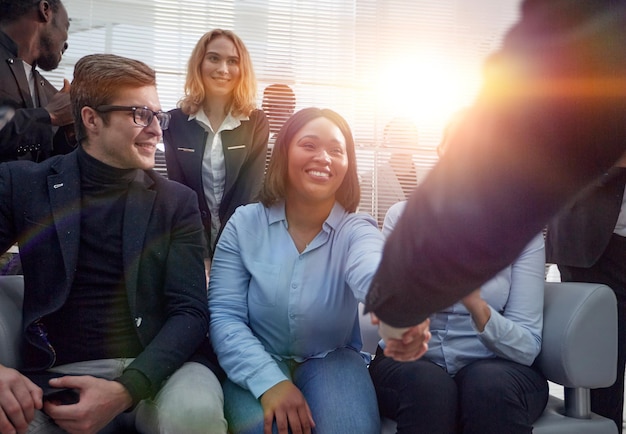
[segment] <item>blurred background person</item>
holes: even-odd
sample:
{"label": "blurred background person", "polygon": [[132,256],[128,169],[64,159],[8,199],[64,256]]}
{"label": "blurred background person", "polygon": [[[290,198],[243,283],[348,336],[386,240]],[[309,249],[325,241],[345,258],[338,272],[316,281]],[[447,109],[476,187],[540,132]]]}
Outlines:
{"label": "blurred background person", "polygon": [[284,123],[294,112],[296,104],[296,97],[294,92],[291,87],[285,84],[276,83],[270,85],[265,88],[263,93],[262,108],[266,115],[270,126],[270,139],[273,140]]}
{"label": "blurred background person", "polygon": [[189,60],[184,92],[178,108],[170,111],[172,118],[168,129],[163,135],[168,178],[190,186],[197,194],[209,249],[206,256],[207,274],[210,267],[210,259],[221,230],[236,208],[255,200],[263,181],[269,131],[269,124],[263,111],[256,109],[256,97],[257,83],[250,55],[242,40],[230,30],[215,29],[204,34],[197,43]]}
{"label": "blurred background person", "polygon": [[381,154],[388,152],[388,158],[376,166],[374,170],[363,174],[361,181],[361,194],[360,211],[369,213],[377,220],[378,226],[382,227],[386,212],[393,204],[406,199],[417,185],[421,174],[418,174],[418,170],[414,160],[414,155],[418,152],[419,144],[417,126],[408,118],[396,117],[386,124],[384,131],[382,150]]}
{"label": "blurred background person", "polygon": [[262,108],[268,119],[270,127],[270,136],[268,144],[268,148],[266,162],[266,170],[269,163],[274,143],[278,132],[284,123],[294,112],[296,104],[296,99],[295,94],[291,87],[285,84],[276,83],[270,85],[265,88],[263,93]]}

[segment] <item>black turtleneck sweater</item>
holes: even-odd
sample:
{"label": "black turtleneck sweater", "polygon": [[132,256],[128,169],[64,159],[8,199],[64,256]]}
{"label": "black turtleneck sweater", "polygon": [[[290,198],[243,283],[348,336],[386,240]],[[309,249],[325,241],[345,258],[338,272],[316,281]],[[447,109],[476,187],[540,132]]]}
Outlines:
{"label": "black turtleneck sweater", "polygon": [[136,169],[117,169],[100,162],[87,154],[82,148],[77,148],[81,182],[80,244],[76,273],[68,299],[60,310],[43,319],[47,329],[49,341],[56,351],[56,365],[80,361],[126,357],[135,357],[143,350],[131,320],[127,296],[122,255],[122,228],[128,187],[136,175]]}

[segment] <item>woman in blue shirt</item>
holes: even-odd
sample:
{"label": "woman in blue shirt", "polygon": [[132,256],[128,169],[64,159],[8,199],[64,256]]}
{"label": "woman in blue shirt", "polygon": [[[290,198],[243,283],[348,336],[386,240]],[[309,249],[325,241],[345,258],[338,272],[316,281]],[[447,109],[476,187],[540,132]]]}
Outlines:
{"label": "woman in blue shirt", "polygon": [[[422,359],[405,364],[386,357],[380,349],[369,368],[377,392],[381,413],[385,416],[397,420],[397,433],[458,433],[470,434],[532,433],[532,424],[541,414],[547,402],[548,391],[547,380],[532,365],[540,350],[543,320],[544,278],[545,253],[542,233],[538,234],[525,248],[516,261],[462,300],[430,317],[431,338],[428,350]],[[384,221],[383,234],[388,236],[407,203],[403,200],[390,208]]]}
{"label": "woman in blue shirt", "polygon": [[364,298],[382,252],[383,238],[372,217],[355,213],[360,197],[353,137],[346,121],[329,109],[307,108],[296,113],[284,124],[277,137],[259,203],[238,208],[226,225],[216,247],[209,286],[210,326],[214,347],[228,378],[224,385],[225,411],[230,430],[235,433],[305,432],[338,433],[381,433],[375,392],[366,367],[370,357],[362,355],[357,306]]}

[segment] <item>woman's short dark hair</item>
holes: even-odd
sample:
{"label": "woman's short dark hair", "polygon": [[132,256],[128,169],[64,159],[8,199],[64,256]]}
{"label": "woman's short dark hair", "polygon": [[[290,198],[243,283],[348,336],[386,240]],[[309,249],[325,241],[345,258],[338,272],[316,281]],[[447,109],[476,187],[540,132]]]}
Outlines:
{"label": "woman's short dark hair", "polygon": [[285,198],[288,180],[288,154],[289,146],[297,132],[312,120],[323,117],[334,123],[340,130],[345,138],[348,161],[348,169],[344,179],[336,193],[336,200],[349,212],[356,212],[360,199],[360,190],[357,171],[355,144],[351,130],[346,120],[333,110],[312,107],[300,110],[290,117],[284,124],[277,135],[264,183],[260,193],[260,201],[267,207]]}

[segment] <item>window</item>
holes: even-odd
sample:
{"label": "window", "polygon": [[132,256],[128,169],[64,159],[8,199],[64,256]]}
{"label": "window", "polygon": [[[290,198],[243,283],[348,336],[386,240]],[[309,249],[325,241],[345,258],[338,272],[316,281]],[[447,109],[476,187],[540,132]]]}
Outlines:
{"label": "window", "polygon": [[183,1],[169,0],[64,0],[71,19],[69,46],[59,69],[45,74],[59,88],[64,77],[71,79],[74,62],[84,55],[99,52],[113,53],[143,60],[156,69],[161,102],[164,110],[173,109],[182,94],[187,60],[195,43],[204,32],[217,27],[234,30],[244,41],[251,53],[258,80],[259,107],[264,87],[273,83],[287,83],[296,93],[296,109],[311,106],[329,107],[342,114],[351,124],[358,145],[359,171],[369,183],[362,188],[370,193],[361,210],[372,212],[378,209],[378,193],[376,187],[384,181],[378,178],[379,167],[386,166],[394,147],[385,136],[385,127],[395,118],[408,118],[417,128],[417,141],[410,152],[419,180],[436,161],[435,150],[447,121],[454,112],[470,103],[479,88],[481,66],[486,55],[497,48],[505,31],[517,18],[519,0],[411,0],[187,0]]}

